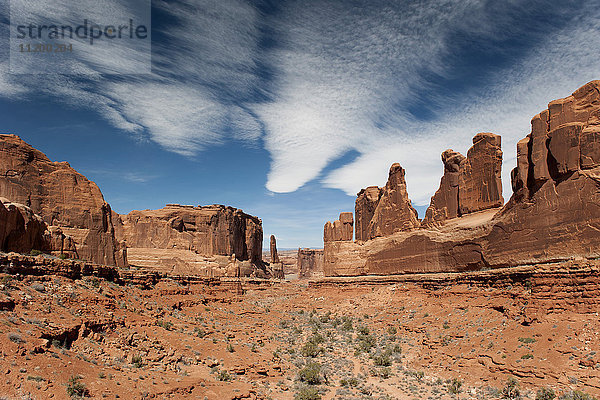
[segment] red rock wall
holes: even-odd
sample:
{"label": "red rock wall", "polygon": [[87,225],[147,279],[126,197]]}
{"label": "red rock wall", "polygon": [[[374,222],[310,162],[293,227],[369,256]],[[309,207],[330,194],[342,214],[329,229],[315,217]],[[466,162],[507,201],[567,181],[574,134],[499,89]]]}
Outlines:
{"label": "red rock wall", "polygon": [[507,204],[495,218],[495,227],[486,239],[490,262],[507,265],[535,260],[561,259],[573,256],[594,256],[600,253],[600,81],[592,81],[576,91],[569,97],[551,102],[548,109],[533,118],[531,134],[518,144],[517,166],[512,172],[514,194]]}
{"label": "red rock wall", "polygon": [[466,158],[459,153],[449,149],[442,153],[442,159],[444,166],[444,174],[441,180],[439,188],[431,200],[431,205],[427,210],[423,224],[427,226],[474,212],[502,206],[504,202],[502,195],[501,170],[502,162],[501,140],[500,136],[489,133],[479,133],[473,139],[473,145],[469,150]]}
{"label": "red rock wall", "polygon": [[44,222],[50,226],[58,226],[67,235],[71,237],[77,248],[77,253],[82,259],[101,264],[123,266],[126,261],[119,257],[118,246],[115,239],[110,206],[104,199],[97,185],[89,180],[69,166],[67,162],[52,162],[45,155],[14,135],[0,135],[0,195],[12,201],[26,205],[43,218]]}
{"label": "red rock wall", "polygon": [[405,177],[405,171],[397,162],[390,167],[388,179],[386,186],[382,188],[380,198],[369,225],[369,238],[392,235],[395,232],[412,230],[419,227],[420,223],[417,212],[412,206],[407,191]]}
{"label": "red rock wall", "polygon": [[307,278],[323,276],[323,250],[317,249],[310,249],[306,248],[302,249],[299,248],[298,251],[297,262],[297,266],[298,276],[300,279]]}
{"label": "red rock wall", "polygon": [[351,212],[341,212],[339,218],[339,219],[333,222],[327,222],[324,227],[324,242],[337,241],[352,241],[353,235],[353,216]]}
{"label": "red rock wall", "polygon": [[381,194],[381,189],[376,186],[372,186],[362,190],[358,193],[355,205],[355,217],[356,221],[355,230],[355,240],[360,241],[365,241],[370,239],[369,232],[369,226],[379,202]]}
{"label": "red rock wall", "polygon": [[[517,167],[512,172],[513,195],[508,203],[501,209],[480,210],[497,205],[499,194],[499,140],[493,135],[476,138],[467,159],[473,158],[470,170],[459,176],[458,218],[448,219],[444,224],[407,231],[400,231],[364,242],[325,242],[324,267],[325,276],[465,271],[549,262],[577,257],[600,258],[600,81],[594,81],[579,89],[567,98],[551,102],[548,109],[533,118],[531,135],[517,144]],[[436,210],[443,210],[454,204],[452,188],[456,177],[455,162],[448,162],[447,170],[440,189],[452,194],[452,202],[437,193],[432,202]],[[462,186],[469,180],[487,183],[480,188],[473,188],[464,196],[460,195]],[[478,162],[474,152],[483,155]],[[453,156],[447,153],[446,162]]]}
{"label": "red rock wall", "polygon": [[262,265],[262,222],[259,218],[243,213],[240,209],[218,205],[193,207],[193,206],[168,205],[161,210],[153,210],[133,211],[129,214],[120,216],[121,221],[117,229],[118,239],[126,241],[128,247],[136,248],[189,250],[202,255],[217,255],[230,256],[234,254],[238,260],[247,260]]}
{"label": "red rock wall", "polygon": [[0,250],[4,252],[12,252],[27,253],[34,249],[39,250],[45,250],[47,246],[47,242],[45,237],[46,229],[46,225],[40,217],[34,214],[32,210],[24,205],[12,203],[6,199],[0,197]]}

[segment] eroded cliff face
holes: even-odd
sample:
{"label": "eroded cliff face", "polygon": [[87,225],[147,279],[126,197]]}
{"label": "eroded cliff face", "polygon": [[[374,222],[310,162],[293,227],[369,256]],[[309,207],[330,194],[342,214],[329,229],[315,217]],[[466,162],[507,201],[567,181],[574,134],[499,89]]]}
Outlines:
{"label": "eroded cliff face", "polygon": [[300,279],[318,277],[323,277],[323,249],[298,248],[297,265],[298,276]]}
{"label": "eroded cliff face", "polygon": [[405,171],[398,163],[394,163],[390,168],[388,179],[386,186],[381,189],[379,200],[369,223],[368,232],[369,239],[383,236],[387,236],[400,231],[407,231],[420,227],[417,211],[413,208],[407,192],[405,177]]}
{"label": "eroded cliff face", "polygon": [[324,242],[339,241],[352,241],[353,235],[353,217],[352,213],[348,212],[341,212],[339,218],[339,219],[333,222],[328,221],[324,227]]}
{"label": "eroded cliff face", "polygon": [[355,205],[355,216],[356,220],[355,231],[355,240],[360,241],[365,241],[370,239],[369,228],[370,224],[380,200],[382,190],[376,186],[371,186],[363,189],[358,193]]}
{"label": "eroded cliff face", "polygon": [[23,204],[40,216],[51,229],[60,228],[61,234],[69,237],[68,241],[76,246],[76,252],[72,252],[82,259],[101,264],[122,266],[126,264],[115,238],[110,205],[106,203],[97,185],[76,171],[67,162],[52,162],[45,155],[14,135],[0,135],[0,195],[12,202]]}
{"label": "eroded cliff face", "polygon": [[504,203],[502,195],[501,170],[502,163],[501,136],[490,133],[479,133],[473,139],[473,145],[469,150],[466,157],[450,149],[442,152],[442,161],[444,165],[444,174],[441,180],[439,188],[431,200],[431,204],[427,211],[422,225],[432,225],[443,221],[486,209],[501,207]]}
{"label": "eroded cliff face", "polygon": [[128,258],[133,265],[150,267],[171,272],[178,270],[183,273],[199,273],[210,276],[215,269],[223,269],[226,276],[251,275],[254,267],[264,268],[262,260],[262,242],[263,236],[261,220],[232,207],[217,205],[195,207],[170,204],[161,209],[153,210],[133,211],[126,215],[120,215],[116,230],[118,239],[126,242],[128,249]]}
{"label": "eroded cliff face", "polygon": [[508,265],[536,260],[562,259],[574,256],[596,256],[600,251],[600,81],[593,81],[574,92],[571,96],[551,102],[548,108],[533,118],[531,133],[518,144],[517,167],[511,172],[513,193],[509,202],[494,218],[494,227],[486,239],[488,257],[491,263]]}
{"label": "eroded cliff face", "polygon": [[20,204],[13,203],[4,198],[0,198],[0,251],[6,252],[11,251],[25,253],[35,250],[44,250],[48,244],[45,236],[46,230],[46,225],[40,217],[34,213],[30,208]]}
{"label": "eroded cliff face", "polygon": [[[569,97],[551,102],[548,109],[533,118],[531,134],[517,144],[517,167],[512,172],[513,196],[503,208],[497,209],[502,203],[500,173],[502,155],[499,136],[487,133],[476,135],[466,158],[450,149],[442,155],[445,172],[438,190],[434,196],[422,228],[398,229],[362,243],[364,236],[357,236],[357,241],[325,241],[325,276],[348,275],[470,271],[491,268],[548,262],[576,257],[599,257],[600,250],[600,81],[593,81],[579,89]],[[366,192],[361,192],[357,201],[357,214],[365,215],[372,202],[366,200]],[[405,215],[394,226],[412,226],[412,217]],[[376,207],[381,205],[383,194]]]}

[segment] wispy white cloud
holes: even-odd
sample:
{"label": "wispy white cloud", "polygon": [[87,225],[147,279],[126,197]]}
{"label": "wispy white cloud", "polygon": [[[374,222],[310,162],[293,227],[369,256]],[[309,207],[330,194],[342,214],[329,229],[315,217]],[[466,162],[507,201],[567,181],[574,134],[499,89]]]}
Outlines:
{"label": "wispy white cloud", "polygon": [[[266,187],[272,192],[291,192],[323,174],[332,161],[352,150],[360,154],[353,162],[327,174],[321,183],[353,195],[362,187],[385,182],[389,165],[398,160],[407,170],[409,192],[416,204],[426,204],[437,187],[442,170],[438,155],[449,146],[465,153],[474,134],[482,130],[502,134],[505,154],[504,185],[509,188],[508,174],[514,164],[515,142],[528,132],[529,119],[551,100],[566,95],[585,82],[600,76],[597,58],[600,48],[599,11],[589,4],[567,29],[549,31],[542,40],[532,42],[527,56],[516,59],[487,77],[487,85],[461,91],[459,97],[438,88],[424,77],[431,75],[452,79],[450,67],[455,37],[474,38],[480,44],[512,36],[516,28],[514,21],[526,1],[497,2],[481,0],[426,0],[409,2],[309,0],[285,1],[270,15],[262,14],[253,2],[238,0],[202,0],[187,3],[155,0],[152,7],[168,21],[155,29],[152,76],[109,77],[101,74],[106,56],[104,52],[87,53],[75,63],[76,69],[90,73],[84,77],[67,75],[31,76],[25,82],[8,74],[6,62],[0,65],[0,95],[12,98],[40,91],[79,106],[93,109],[120,129],[188,157],[212,145],[220,144],[231,138],[256,145],[264,132],[264,144],[272,159]],[[408,111],[425,91],[435,114],[427,121],[419,120]],[[112,62],[126,70],[139,63],[143,55],[122,50]],[[265,24],[272,32],[273,47],[261,48]],[[105,11],[114,17],[128,10],[116,8]],[[71,15],[77,22],[82,15]],[[502,58],[503,48],[495,52]],[[29,0],[11,0],[16,4]]]}
{"label": "wispy white cloud", "polygon": [[353,149],[364,152],[372,143],[392,135],[386,128],[401,119],[396,103],[410,100],[412,86],[419,85],[419,71],[426,69],[442,69],[446,35],[459,25],[463,25],[470,14],[476,14],[481,6],[480,2],[448,1],[413,2],[402,8],[389,6],[386,2],[354,2],[350,7],[347,3],[336,1],[295,2],[284,10],[284,14],[276,24],[284,43],[271,55],[273,64],[279,73],[273,95],[274,101],[256,106],[257,113],[267,126],[266,145],[273,159],[267,183],[268,189],[278,192],[293,191],[317,176],[332,160]]}
{"label": "wispy white cloud", "polygon": [[502,135],[504,156],[503,175],[504,195],[506,200],[511,195],[510,180],[510,171],[516,164],[516,143],[530,132],[530,119],[536,114],[546,108],[549,101],[570,95],[574,90],[589,81],[600,77],[600,67],[596,56],[600,50],[600,28],[599,11],[590,8],[581,10],[581,18],[576,26],[571,26],[548,35],[535,47],[530,49],[528,56],[511,66],[491,75],[488,86],[468,93],[461,98],[448,96],[445,100],[448,107],[436,121],[418,122],[411,120],[390,130],[395,140],[375,140],[371,147],[352,163],[330,173],[324,180],[325,185],[343,190],[349,194],[354,194],[363,186],[385,183],[386,172],[391,162],[398,161],[407,169],[407,181],[409,193],[415,204],[425,205],[438,186],[443,169],[439,157],[440,153],[448,147],[465,153],[471,144],[471,138],[478,132],[493,132]]}
{"label": "wispy white cloud", "polygon": [[[8,63],[0,64],[0,95],[11,98],[35,92],[42,92],[79,107],[86,107],[96,111],[118,128],[142,138],[153,140],[168,150],[187,156],[193,156],[210,145],[222,143],[229,127],[236,139],[252,144],[261,136],[262,128],[254,115],[241,105],[257,82],[255,60],[258,32],[257,12],[251,4],[240,0],[207,0],[190,4],[174,3],[160,0],[154,2],[155,12],[162,12],[172,23],[159,26],[156,32],[161,38],[153,43],[153,75],[139,75],[136,70],[145,54],[128,47],[103,47],[95,44],[92,51],[77,54],[76,58],[69,58],[69,75],[27,75],[27,81],[8,73]],[[117,21],[133,12],[127,8],[134,3],[106,0],[82,0],[78,7],[60,7],[68,2],[59,1],[58,6],[49,10],[43,1],[12,0],[13,9],[21,7],[37,18],[79,24],[83,19]],[[119,68],[119,76],[105,75],[111,72],[111,68]],[[102,6],[108,1],[112,7]]]}

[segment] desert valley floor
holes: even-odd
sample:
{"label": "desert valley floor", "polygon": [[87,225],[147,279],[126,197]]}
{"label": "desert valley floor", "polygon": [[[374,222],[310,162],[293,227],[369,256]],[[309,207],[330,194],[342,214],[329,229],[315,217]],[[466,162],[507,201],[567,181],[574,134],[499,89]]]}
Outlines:
{"label": "desert valley floor", "polygon": [[248,279],[189,281],[166,278],[150,286],[139,280],[116,283],[93,275],[71,278],[55,275],[2,274],[0,290],[0,348],[2,360],[0,391],[9,399],[62,399],[71,394],[110,399],[176,398],[181,399],[301,399],[318,390],[325,399],[452,399],[452,384],[460,380],[460,399],[517,398],[507,397],[508,377],[516,378],[522,398],[534,399],[539,388],[552,387],[558,394],[575,390],[600,395],[600,336],[600,322],[597,311],[598,262],[581,260],[564,264],[466,274],[446,274],[283,281]]}

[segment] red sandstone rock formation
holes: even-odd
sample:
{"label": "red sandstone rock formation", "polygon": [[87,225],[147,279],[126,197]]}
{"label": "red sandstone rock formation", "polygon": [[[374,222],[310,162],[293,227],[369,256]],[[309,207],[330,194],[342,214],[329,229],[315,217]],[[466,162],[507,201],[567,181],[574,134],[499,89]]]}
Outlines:
{"label": "red sandstone rock formation", "polygon": [[[489,134],[476,136],[475,144],[468,155],[470,167],[463,175],[462,165],[466,161],[459,161],[458,204],[457,214],[463,217],[446,220],[445,224],[437,229],[418,229],[411,231],[400,231],[365,242],[325,241],[324,268],[325,276],[346,275],[467,271],[548,262],[576,257],[600,257],[600,121],[600,81],[593,81],[574,92],[572,96],[551,102],[548,109],[532,119],[532,133],[517,145],[517,167],[512,172],[513,197],[500,211],[492,209],[475,212],[487,207],[494,207],[501,199],[499,192],[499,139]],[[451,161],[456,154],[446,153],[445,168],[449,170],[432,202],[431,219],[437,214],[433,211],[454,209],[454,185],[457,160]],[[489,182],[478,189],[472,184],[464,197],[460,194],[467,181]],[[451,202],[439,192],[451,194]],[[445,210],[442,215],[452,215]],[[377,208],[381,207],[383,196]]]}
{"label": "red sandstone rock formation", "polygon": [[48,246],[44,235],[47,227],[39,215],[34,214],[30,208],[20,204],[12,203],[8,199],[0,198],[0,250],[6,252],[12,251],[16,252],[25,253],[29,252],[34,249],[39,250],[43,250]]}
{"label": "red sandstone rock formation", "polygon": [[473,139],[473,145],[469,150],[466,158],[459,153],[450,149],[442,152],[442,160],[444,164],[444,174],[440,183],[440,187],[431,200],[431,205],[427,210],[423,225],[427,226],[474,212],[502,206],[504,202],[502,195],[501,172],[502,159],[501,142],[500,136],[489,133],[479,133]]}
{"label": "red sandstone rock formation", "polygon": [[274,235],[270,235],[270,252],[271,260],[270,265],[272,273],[274,278],[279,279],[285,279],[284,264],[280,260],[278,255],[276,243],[276,239]]}
{"label": "red sandstone rock formation", "polygon": [[274,235],[270,235],[270,254],[271,258],[270,262],[273,263],[279,263],[280,261],[278,256],[276,243],[276,239]]}
{"label": "red sandstone rock formation", "polygon": [[373,217],[381,196],[382,190],[376,186],[371,186],[363,189],[357,194],[357,198],[355,204],[355,217],[356,221],[355,230],[355,240],[360,241],[365,241],[370,239],[369,232],[369,226]]}
{"label": "red sandstone rock formation", "polygon": [[571,96],[550,103],[548,109],[533,117],[531,135],[518,143],[517,167],[512,171],[513,197],[495,218],[494,228],[486,239],[490,263],[507,265],[533,260],[561,259],[576,256],[593,256],[600,253],[600,145],[600,81],[593,81],[574,92]]}
{"label": "red sandstone rock formation", "polygon": [[125,262],[122,257],[118,257],[110,206],[105,201],[97,185],[78,173],[65,162],[52,162],[45,155],[14,135],[0,135],[0,196],[25,205],[31,208],[33,212],[41,216],[50,227],[58,226],[65,235],[71,237],[80,258],[101,264],[124,266]]}
{"label": "red sandstone rock formation", "polygon": [[405,171],[398,163],[394,163],[390,168],[388,180],[386,186],[381,189],[381,194],[376,208],[369,224],[369,239],[374,237],[387,236],[399,231],[408,231],[416,228],[420,226],[417,212],[412,206],[407,192],[405,178]]}
{"label": "red sandstone rock formation", "polygon": [[459,178],[459,214],[463,215],[483,210],[502,206],[504,202],[502,195],[501,170],[502,162],[501,140],[500,136],[490,133],[479,133],[473,139],[473,145],[468,151],[466,160],[462,162]]}
{"label": "red sandstone rock formation", "polygon": [[304,278],[319,277],[323,276],[323,249],[315,249],[303,248],[305,249],[298,248],[297,264],[298,278],[302,279]]}
{"label": "red sandstone rock formation", "polygon": [[339,219],[333,222],[327,222],[324,227],[324,242],[335,241],[351,241],[353,236],[353,216],[351,212],[341,212],[339,218]]}
{"label": "red sandstone rock formation", "polygon": [[128,256],[132,264],[140,266],[155,266],[159,269],[171,268],[167,271],[179,270],[183,273],[195,273],[199,267],[207,267],[206,274],[211,274],[215,268],[226,269],[227,276],[250,275],[256,267],[263,268],[262,255],[262,223],[259,218],[246,214],[241,210],[220,205],[202,206],[195,207],[170,204],[160,210],[133,211],[126,215],[120,216],[116,230],[118,239],[126,242],[128,249]]}

